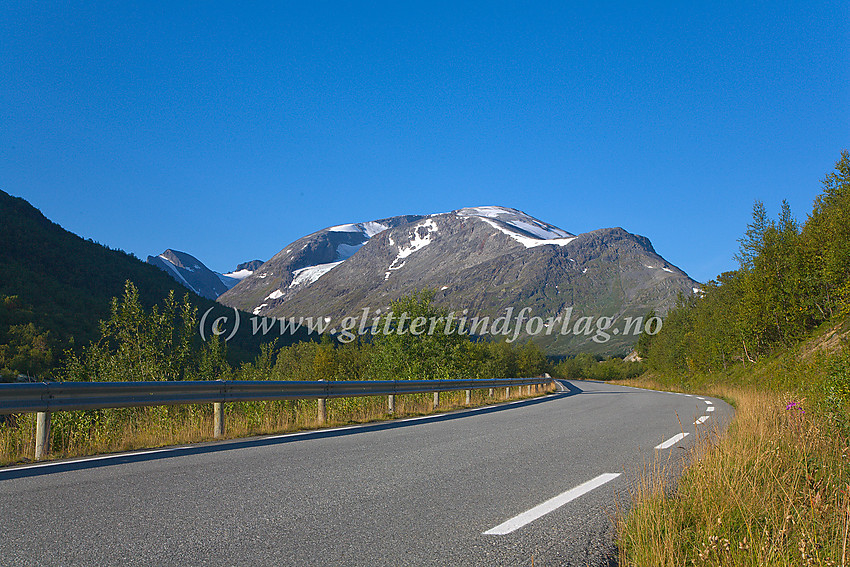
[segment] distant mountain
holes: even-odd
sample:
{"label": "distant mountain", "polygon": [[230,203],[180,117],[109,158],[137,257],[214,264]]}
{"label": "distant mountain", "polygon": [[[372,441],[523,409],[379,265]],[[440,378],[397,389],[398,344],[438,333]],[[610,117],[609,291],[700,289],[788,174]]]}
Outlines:
{"label": "distant mountain", "polygon": [[147,263],[155,266],[166,272],[179,283],[200,296],[213,300],[253,273],[254,269],[263,263],[257,260],[240,264],[235,271],[226,274],[222,274],[211,270],[195,257],[187,253],[169,249],[157,256],[147,256]]}
{"label": "distant mountain", "polygon": [[264,263],[262,260],[254,260],[243,263],[237,265],[236,270],[222,275],[224,277],[236,280],[231,287],[251,274]]}
{"label": "distant mountain", "polygon": [[[123,296],[126,280],[131,280],[138,288],[141,301],[148,307],[161,302],[172,290],[179,299],[187,294],[201,316],[208,308],[214,308],[209,317],[233,316],[233,311],[211,300],[198,296],[158,269],[123,251],[110,249],[90,240],[85,240],[49,220],[25,200],[0,191],[0,296],[17,296],[18,313],[26,312],[26,320],[5,321],[6,313],[0,301],[0,324],[32,323],[49,332],[57,353],[70,346],[81,346],[99,338],[99,321],[109,317],[111,298]],[[230,360],[251,360],[259,351],[259,345],[265,338],[251,336],[250,328],[244,325],[229,344]],[[279,339],[284,343],[295,339],[287,336]]]}
{"label": "distant mountain", "polygon": [[[662,315],[675,303],[678,294],[691,294],[700,285],[656,253],[649,240],[619,228],[607,228],[576,235],[514,209],[493,206],[468,208],[429,216],[413,215],[326,228],[293,242],[237,285],[219,297],[219,302],[259,315],[328,317],[339,322],[345,316],[359,316],[364,308],[385,310],[391,301],[421,288],[437,289],[436,302],[456,312],[493,320],[513,308],[513,314],[528,306],[528,317],[552,318],[607,317],[622,322],[625,317],[644,317],[651,309]],[[618,335],[598,343],[589,335],[559,332],[535,332],[533,339],[555,355],[588,350],[605,353],[626,353],[638,337]],[[521,332],[520,341],[531,336]]]}
{"label": "distant mountain", "polygon": [[220,302],[234,307],[248,305],[255,314],[267,307],[263,303],[272,289],[272,301],[280,299],[299,289],[303,289],[327,272],[352,256],[375,235],[388,229],[408,224],[424,218],[417,215],[406,215],[362,223],[340,225],[319,231],[295,241],[269,260],[257,267],[238,284],[239,290],[233,293],[225,293]]}

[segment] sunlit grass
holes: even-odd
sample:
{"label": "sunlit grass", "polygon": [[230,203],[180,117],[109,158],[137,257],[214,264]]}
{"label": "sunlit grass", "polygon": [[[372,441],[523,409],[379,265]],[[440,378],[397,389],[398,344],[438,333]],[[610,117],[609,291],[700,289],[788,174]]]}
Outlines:
{"label": "sunlit grass", "polygon": [[[317,400],[300,400],[280,402],[246,402],[225,404],[225,438],[238,438],[258,435],[275,434],[417,416],[532,397],[552,392],[555,386],[548,386],[529,395],[527,388],[512,387],[508,398],[505,388],[495,388],[493,397],[489,397],[488,390],[473,390],[470,405],[465,404],[465,391],[440,393],[440,404],[435,409],[432,394],[396,395],[394,412],[389,414],[386,396],[329,399],[326,406],[327,420],[319,423]],[[202,405],[166,406],[73,412],[59,412],[52,414],[51,443],[48,459],[65,458],[200,442],[213,440],[213,413],[211,404]],[[35,414],[15,415],[15,423],[0,426],[0,466],[31,461],[35,448]]]}
{"label": "sunlit grass", "polygon": [[[848,527],[850,523],[850,464],[847,439],[828,426],[808,402],[788,392],[759,390],[755,387],[711,385],[700,389],[701,393],[730,400],[736,406],[736,416],[726,434],[703,438],[689,451],[687,468],[672,491],[665,484],[663,471],[646,472],[632,490],[632,509],[618,520],[620,564],[624,566],[710,565],[751,566],[774,565],[847,565]],[[659,383],[640,379],[628,383],[640,387],[670,388]]]}

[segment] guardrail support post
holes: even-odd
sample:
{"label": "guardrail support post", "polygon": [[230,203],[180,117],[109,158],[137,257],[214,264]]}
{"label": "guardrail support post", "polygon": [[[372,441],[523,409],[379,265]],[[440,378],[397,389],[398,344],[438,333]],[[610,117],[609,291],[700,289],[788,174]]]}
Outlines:
{"label": "guardrail support post", "polygon": [[221,402],[214,402],[214,438],[222,438],[224,435],[224,430],[225,428],[224,424],[223,403]]}
{"label": "guardrail support post", "polygon": [[439,392],[434,392],[434,401],[433,405],[435,408],[439,406],[440,397]]}
{"label": "guardrail support post", "polygon": [[471,405],[471,390],[466,390],[465,393],[466,393],[465,404],[467,405]]}
{"label": "guardrail support post", "polygon": [[506,399],[509,399],[510,397],[510,387],[506,387]]}
{"label": "guardrail support post", "polygon": [[50,412],[37,412],[36,439],[34,460],[42,460],[49,451],[51,416]]}
{"label": "guardrail support post", "polygon": [[324,424],[326,420],[326,398],[318,398],[318,421],[320,424]]}
{"label": "guardrail support post", "polygon": [[394,411],[394,397],[396,397],[392,394],[391,393],[388,397],[388,413],[393,415]]}
{"label": "guardrail support post", "polygon": [[494,388],[490,388],[488,392],[488,397],[491,398],[494,396]]}

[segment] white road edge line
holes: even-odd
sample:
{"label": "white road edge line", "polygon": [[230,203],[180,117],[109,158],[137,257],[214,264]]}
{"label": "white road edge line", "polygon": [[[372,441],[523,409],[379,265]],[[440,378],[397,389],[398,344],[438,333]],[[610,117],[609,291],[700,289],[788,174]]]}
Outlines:
{"label": "white road edge line", "polygon": [[704,415],[702,416],[694,422],[694,425],[698,425],[701,424],[709,419],[710,416]]}
{"label": "white road edge line", "polygon": [[707,407],[706,410],[707,412],[711,412],[715,411],[715,407],[713,406],[709,406],[711,407]]}
{"label": "white road edge line", "polygon": [[690,434],[686,432],[683,432],[676,435],[660,444],[655,447],[656,450],[661,450],[666,449],[674,445]]}
{"label": "white road edge line", "polygon": [[193,448],[192,446],[178,446],[159,449],[130,452],[123,452],[114,454],[86,457],[68,460],[60,460],[20,466],[16,466],[0,469],[0,476],[5,472],[11,472],[48,467],[56,467],[81,463],[114,459],[118,459],[145,455],[181,451],[187,450]]}
{"label": "white road edge line", "polygon": [[502,523],[484,532],[483,535],[503,535],[508,534],[547,514],[557,509],[575,499],[595,489],[620,476],[621,473],[604,473],[591,480],[562,493]]}
{"label": "white road edge line", "polygon": [[[287,438],[293,438],[321,433],[323,434],[341,431],[354,430],[384,423],[402,423],[435,418],[453,413],[470,412],[475,412],[517,404],[530,401],[552,397],[558,394],[549,394],[535,398],[529,398],[485,406],[436,413],[410,418],[390,419],[383,422],[370,423],[330,428],[324,428],[270,435],[257,435],[255,440],[275,440]],[[201,447],[202,443],[196,444],[161,448],[149,450],[128,451],[103,455],[82,457],[68,460],[54,460],[25,465],[13,466],[0,468],[0,478],[5,473],[49,467],[57,467],[82,463],[117,459],[163,453],[184,451]],[[207,442],[209,444],[220,443],[223,447],[229,442],[245,441],[249,439],[234,438]]]}

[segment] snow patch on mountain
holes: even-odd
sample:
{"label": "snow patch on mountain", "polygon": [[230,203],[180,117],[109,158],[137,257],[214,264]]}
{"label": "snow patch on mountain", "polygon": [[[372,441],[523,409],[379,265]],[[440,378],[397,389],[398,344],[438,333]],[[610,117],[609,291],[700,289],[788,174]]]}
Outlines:
{"label": "snow patch on mountain", "polygon": [[278,290],[275,290],[264,299],[269,299],[273,300],[278,299],[284,295],[282,291]]}
{"label": "snow patch on mountain", "polygon": [[485,206],[481,207],[470,207],[457,210],[453,213],[460,217],[476,217],[484,219],[493,219],[512,226],[524,233],[521,237],[530,235],[539,239],[550,240],[570,237],[574,235],[557,227],[541,221],[519,210],[500,206]]}
{"label": "snow patch on mountain", "polygon": [[306,267],[293,271],[294,280],[290,283],[290,288],[302,285],[308,285],[313,283],[323,275],[344,262],[344,260],[335,262]]}
{"label": "snow patch on mountain", "polygon": [[349,224],[345,224],[332,227],[326,229],[332,232],[362,232],[362,229],[356,224],[351,223]]}
{"label": "snow patch on mountain", "polygon": [[563,246],[570,243],[578,237],[574,236],[560,238],[552,237],[547,239],[530,237],[509,229],[506,227],[488,218],[478,217],[481,221],[486,223],[515,240],[527,248],[530,248],[543,245],[554,245]]}
{"label": "snow patch on mountain", "polygon": [[490,225],[528,248],[549,244],[562,246],[572,241],[575,235],[547,223],[542,222],[519,210],[505,207],[492,206],[460,208],[452,213],[461,218],[476,218]]}
{"label": "snow patch on mountain", "polygon": [[235,286],[240,280],[235,278],[229,277],[223,274],[217,272],[213,272],[215,276],[219,279],[219,281],[229,289]]}
{"label": "snow patch on mountain", "polygon": [[368,221],[370,222],[361,223],[363,227],[364,232],[369,239],[376,235],[385,230],[387,230],[388,226],[378,222],[372,221]]}
{"label": "snow patch on mountain", "polygon": [[239,270],[222,274],[222,276],[229,278],[235,279],[240,281],[253,274],[253,270],[243,269]]}
{"label": "snow patch on mountain", "polygon": [[[397,256],[389,266],[385,274],[385,280],[389,278],[391,271],[399,269],[405,265],[404,259],[408,257],[414,252],[423,248],[431,243],[431,237],[433,233],[438,231],[437,224],[431,217],[410,228],[413,234],[409,238],[409,245],[405,246],[399,246]],[[399,260],[402,263],[398,264]]]}
{"label": "snow patch on mountain", "polygon": [[367,238],[371,238],[390,227],[379,222],[371,221],[368,222],[344,224],[328,228],[327,230],[333,232],[345,232],[362,233]]}
{"label": "snow patch on mountain", "polygon": [[541,226],[539,224],[531,224],[521,220],[516,220],[512,221],[506,221],[511,225],[530,233],[542,239],[555,239],[573,236],[565,231],[555,228]]}

